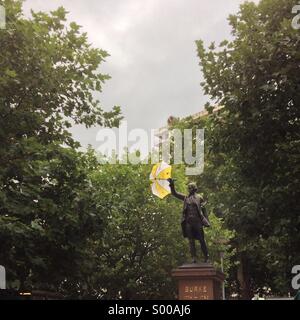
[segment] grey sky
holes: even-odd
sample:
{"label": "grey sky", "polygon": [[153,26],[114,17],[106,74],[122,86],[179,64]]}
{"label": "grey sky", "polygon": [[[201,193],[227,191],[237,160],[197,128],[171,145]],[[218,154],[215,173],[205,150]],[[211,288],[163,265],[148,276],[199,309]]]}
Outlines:
{"label": "grey sky", "polygon": [[[104,85],[100,100],[103,107],[107,109],[114,105],[120,105],[130,128],[138,128],[149,129],[164,126],[168,117],[172,115],[181,117],[201,111],[208,98],[204,96],[200,83],[202,78],[196,54],[195,40],[202,39],[207,45],[212,41],[218,42],[230,36],[230,30],[227,19],[229,14],[237,12],[240,4],[244,0],[85,0],[27,0],[24,5],[24,10],[28,13],[30,9],[48,11],[63,5],[69,12],[69,19],[80,24],[87,33],[94,46],[104,49],[111,55],[103,65],[101,71],[109,74],[113,77]],[[96,133],[100,128],[86,129],[80,126],[75,126],[72,130],[75,137],[85,146],[90,143],[97,148]]]}

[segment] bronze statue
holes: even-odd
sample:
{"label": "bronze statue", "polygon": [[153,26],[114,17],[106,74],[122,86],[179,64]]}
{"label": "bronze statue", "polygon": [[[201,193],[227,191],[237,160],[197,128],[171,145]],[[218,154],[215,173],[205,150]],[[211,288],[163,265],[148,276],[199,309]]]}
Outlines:
{"label": "bronze statue", "polygon": [[184,202],[182,216],[182,220],[181,224],[183,236],[189,240],[190,251],[192,258],[192,262],[196,264],[196,257],[197,259],[196,251],[195,240],[199,240],[201,247],[202,252],[204,256],[204,261],[208,263],[209,256],[207,247],[204,236],[204,232],[203,227],[209,227],[210,225],[209,221],[205,207],[205,203],[203,199],[200,195],[196,194],[197,190],[197,187],[195,183],[188,183],[188,194],[186,197],[183,193],[179,193],[175,190],[174,179],[168,179],[170,186],[172,195]]}

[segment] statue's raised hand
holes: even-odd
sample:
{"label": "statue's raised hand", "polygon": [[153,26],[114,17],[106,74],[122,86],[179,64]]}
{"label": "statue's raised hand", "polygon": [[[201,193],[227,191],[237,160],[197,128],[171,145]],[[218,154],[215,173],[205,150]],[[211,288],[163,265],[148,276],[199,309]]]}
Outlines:
{"label": "statue's raised hand", "polygon": [[174,186],[174,180],[172,178],[168,178],[170,179],[167,179],[169,183],[170,187],[173,186]]}

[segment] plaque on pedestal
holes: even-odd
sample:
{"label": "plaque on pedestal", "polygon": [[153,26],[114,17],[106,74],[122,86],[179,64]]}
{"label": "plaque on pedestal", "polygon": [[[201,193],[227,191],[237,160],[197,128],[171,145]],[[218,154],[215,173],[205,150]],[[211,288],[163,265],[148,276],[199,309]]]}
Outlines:
{"label": "plaque on pedestal", "polygon": [[178,282],[178,300],[222,300],[222,287],[225,277],[223,273],[215,268],[211,263],[194,263],[192,264],[185,264],[172,271],[172,275]]}

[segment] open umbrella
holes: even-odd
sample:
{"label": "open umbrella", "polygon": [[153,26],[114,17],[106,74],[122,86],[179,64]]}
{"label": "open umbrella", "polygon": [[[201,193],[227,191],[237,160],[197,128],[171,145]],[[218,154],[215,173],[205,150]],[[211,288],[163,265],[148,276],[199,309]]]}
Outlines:
{"label": "open umbrella", "polygon": [[162,162],[155,164],[152,169],[150,175],[150,180],[152,183],[151,187],[152,193],[162,199],[172,192],[171,191],[167,179],[171,178],[171,166],[163,161]]}

